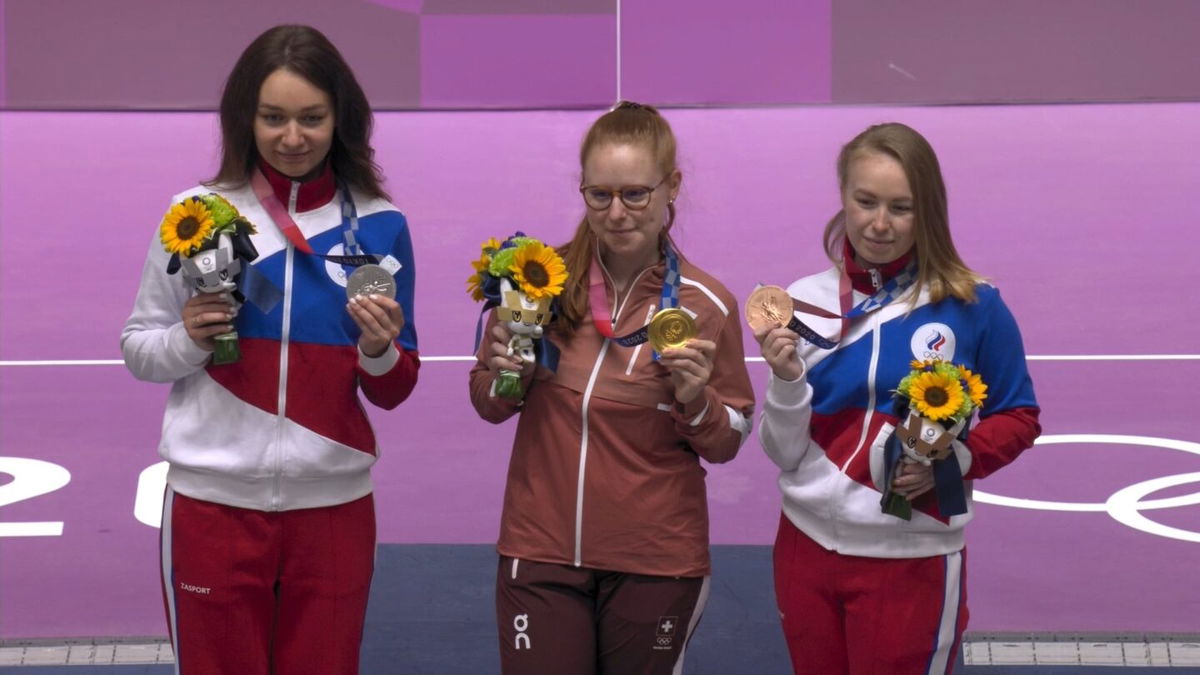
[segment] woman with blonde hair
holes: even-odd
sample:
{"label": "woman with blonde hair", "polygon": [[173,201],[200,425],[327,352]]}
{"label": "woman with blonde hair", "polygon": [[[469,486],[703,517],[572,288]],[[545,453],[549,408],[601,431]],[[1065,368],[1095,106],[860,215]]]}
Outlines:
{"label": "woman with blonde hair", "polygon": [[[723,285],[679,254],[670,236],[682,178],[676,162],[675,138],[665,119],[652,107],[625,102],[595,121],[581,147],[583,218],[570,242],[561,248],[568,274],[560,308],[545,336],[561,353],[555,370],[508,357],[509,331],[492,317],[470,376],[471,401],[482,418],[497,424],[519,413],[508,476],[498,545],[497,614],[503,672],[511,674],[589,673],[666,674],[680,672],[685,648],[704,608],[711,573],[704,469],[699,461],[726,462],[734,457],[749,432],[753,395],[746,371],[736,301]],[[658,353],[632,339],[664,307],[694,316],[697,337]],[[521,372],[525,398],[514,401],[496,395],[494,383],[503,369]]]}
{"label": "woman with blonde hair", "polygon": [[[950,673],[967,619],[963,528],[972,516],[969,481],[983,478],[1015,459],[1040,434],[1037,406],[1017,325],[996,290],[962,262],[950,236],[945,188],[936,155],[921,134],[903,124],[871,126],[843,147],[836,165],[843,208],[829,223],[822,238],[833,267],[792,283],[787,294],[811,307],[839,309],[814,318],[804,313],[806,339],[784,325],[762,326],[754,332],[771,371],[760,426],[761,445],[780,470],[783,511],[774,550],[776,596],[795,672],[819,674]],[[950,442],[947,457],[927,462],[888,455],[906,411],[893,407],[892,394],[914,366],[934,370],[939,363],[956,364],[979,376],[970,394],[983,402],[977,426]]]}

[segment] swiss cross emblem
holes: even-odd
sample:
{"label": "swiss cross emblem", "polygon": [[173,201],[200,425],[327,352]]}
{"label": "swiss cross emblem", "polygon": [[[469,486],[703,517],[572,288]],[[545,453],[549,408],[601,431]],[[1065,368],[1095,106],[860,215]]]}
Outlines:
{"label": "swiss cross emblem", "polygon": [[675,632],[678,621],[677,617],[673,616],[659,617],[657,628],[657,635],[662,636],[673,636]]}

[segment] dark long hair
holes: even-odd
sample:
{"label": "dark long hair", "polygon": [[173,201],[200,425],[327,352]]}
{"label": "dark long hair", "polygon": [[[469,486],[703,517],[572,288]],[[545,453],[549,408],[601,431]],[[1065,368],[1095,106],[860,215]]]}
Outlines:
{"label": "dark long hair", "polygon": [[374,151],[369,143],[373,125],[373,116],[366,98],[352,71],[339,52],[323,34],[312,27],[301,25],[280,25],[265,31],[245,49],[228,76],[220,103],[220,117],[222,133],[222,159],[217,175],[207,184],[245,185],[259,156],[254,139],[254,123],[262,84],[268,76],[280,69],[285,69],[300,76],[328,95],[332,103],[335,128],[329,158],[334,173],[354,188],[371,197],[387,198],[380,169],[374,161]]}
{"label": "dark long hair", "polygon": [[[580,148],[580,165],[585,165],[591,152],[598,146],[617,143],[635,145],[649,149],[663,175],[669,175],[677,170],[677,146],[675,137],[669,124],[653,106],[621,100],[616,107],[596,120],[585,136]],[[577,227],[572,239],[558,249],[567,267],[568,277],[560,299],[558,328],[566,338],[572,337],[576,329],[588,319],[589,307],[588,292],[590,267],[597,240],[589,228],[586,215]],[[669,233],[676,215],[674,203],[668,203],[668,219],[661,236],[679,253]]]}

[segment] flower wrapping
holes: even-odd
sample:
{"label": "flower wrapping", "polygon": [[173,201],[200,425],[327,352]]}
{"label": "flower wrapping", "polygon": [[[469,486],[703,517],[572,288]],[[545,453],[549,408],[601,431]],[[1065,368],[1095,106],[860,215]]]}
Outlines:
{"label": "flower wrapping", "polygon": [[912,517],[910,500],[891,491],[892,482],[902,462],[923,464],[932,468],[939,511],[944,517],[966,512],[965,492],[962,485],[962,473],[953,449],[953,442],[963,435],[971,417],[984,403],[987,388],[979,375],[962,366],[938,360],[911,361],[911,371],[900,381],[894,393],[901,420],[885,446],[885,482],[881,504],[883,512],[908,520]]}
{"label": "flower wrapping", "polygon": [[[565,263],[555,249],[520,232],[501,242],[493,237],[482,243],[480,258],[471,262],[474,272],[467,280],[468,292],[474,300],[484,302],[483,311],[497,307],[497,319],[504,322],[513,335],[509,342],[507,354],[521,361],[539,361],[552,368],[557,355],[548,348],[540,348],[543,329],[553,316],[554,300],[562,293],[567,274]],[[496,381],[496,393],[502,397],[517,400],[523,398],[524,392],[519,373],[503,369]],[[482,315],[476,330],[476,350],[481,337]]]}

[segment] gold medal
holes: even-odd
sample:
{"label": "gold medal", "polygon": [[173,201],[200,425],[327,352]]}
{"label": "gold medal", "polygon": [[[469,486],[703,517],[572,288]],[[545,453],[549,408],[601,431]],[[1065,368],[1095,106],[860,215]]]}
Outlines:
{"label": "gold medal", "polygon": [[782,287],[766,285],[755,289],[746,302],[745,315],[747,322],[754,331],[760,331],[767,327],[780,326],[787,326],[793,317],[793,305],[791,296]]}
{"label": "gold medal", "polygon": [[648,335],[653,348],[660,353],[669,348],[676,348],[685,346],[687,342],[697,336],[697,331],[695,323],[691,316],[682,310],[674,308],[660,310],[653,316],[648,328]]}

